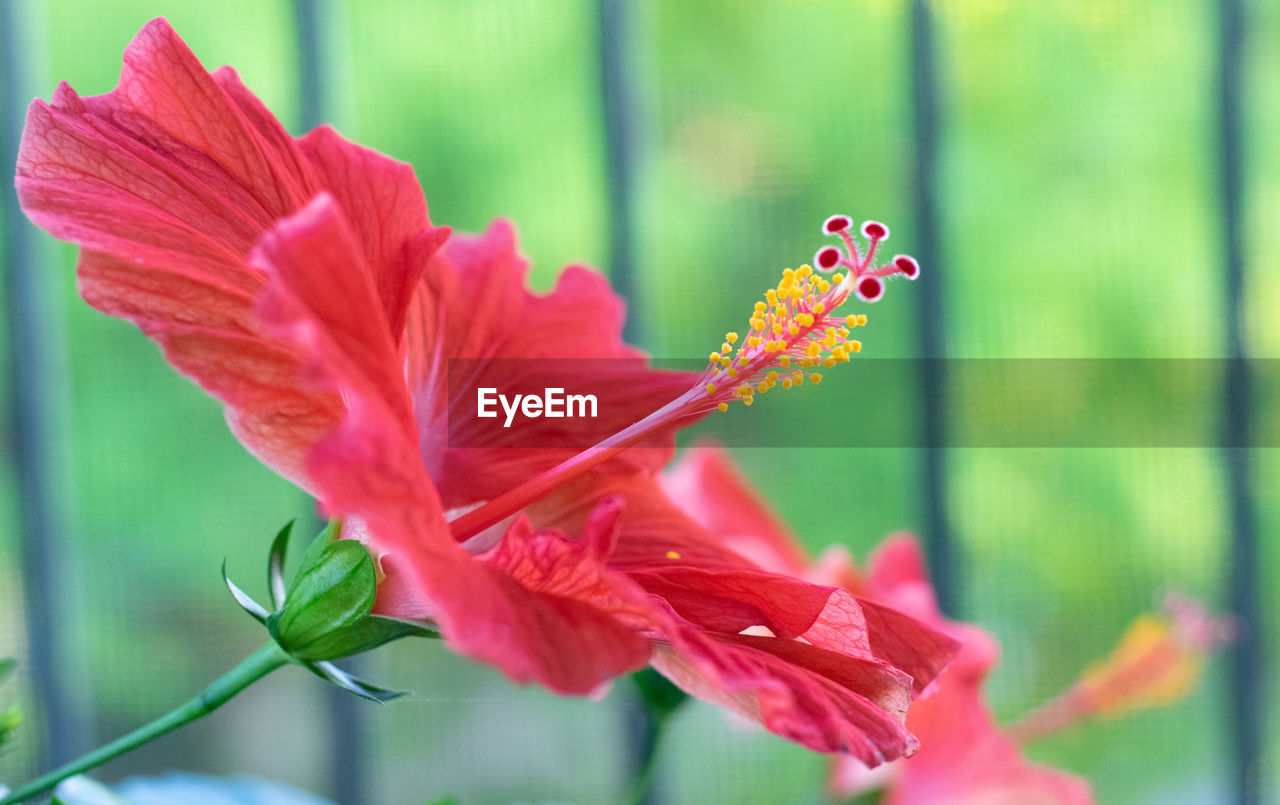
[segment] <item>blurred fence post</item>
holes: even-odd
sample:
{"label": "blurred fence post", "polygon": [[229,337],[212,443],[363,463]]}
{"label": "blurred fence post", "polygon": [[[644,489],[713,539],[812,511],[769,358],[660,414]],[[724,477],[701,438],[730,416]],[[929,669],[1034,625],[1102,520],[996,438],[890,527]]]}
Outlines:
{"label": "blurred fence post", "polygon": [[[629,344],[641,344],[643,339],[638,290],[634,282],[634,228],[633,207],[636,154],[635,130],[637,113],[630,69],[632,34],[627,0],[598,0],[598,52],[606,166],[607,220],[609,251],[608,268],[610,283],[628,306],[622,335]],[[633,781],[646,774],[656,774],[654,754],[659,751],[659,727],[636,687],[629,685],[622,707],[623,728],[627,751],[626,765]],[[640,796],[637,805],[654,805],[660,801],[660,781],[655,780]]]}
{"label": "blurred fence post", "polygon": [[915,290],[918,303],[918,334],[920,349],[923,442],[921,487],[925,511],[923,541],[941,610],[954,615],[959,596],[957,558],[948,516],[947,485],[945,323],[944,313],[945,271],[940,255],[936,162],[939,96],[932,15],[927,0],[913,0],[910,19],[910,46],[907,51],[911,71],[912,113],[914,132],[914,161],[912,183],[917,240],[912,246],[927,277]]}
{"label": "blurred fence post", "polygon": [[1261,768],[1264,721],[1267,703],[1263,682],[1261,616],[1258,592],[1258,553],[1255,505],[1251,495],[1250,400],[1251,385],[1243,325],[1244,273],[1242,205],[1243,201],[1241,88],[1244,42],[1243,0],[1218,0],[1218,72],[1216,88],[1216,109],[1222,248],[1225,259],[1223,311],[1228,362],[1223,387],[1223,445],[1231,539],[1227,582],[1230,608],[1244,624],[1231,651],[1230,728],[1233,738],[1233,783],[1236,801],[1244,805],[1262,802]]}
{"label": "blurred fence post", "polygon": [[44,735],[37,761],[45,768],[74,758],[89,742],[92,722],[84,662],[74,659],[69,648],[79,635],[76,611],[80,595],[79,565],[68,544],[72,514],[69,428],[71,399],[63,306],[33,227],[21,212],[12,183],[27,102],[32,98],[25,46],[35,39],[20,0],[0,0],[0,153],[5,187],[0,196],[3,218],[9,353],[10,429],[15,455],[28,652],[28,673]]}
{"label": "blurred fence post", "polygon": [[[332,0],[294,0],[298,66],[299,111],[302,131],[307,131],[323,123],[332,122],[331,85],[331,28]],[[326,686],[330,721],[331,789],[336,801],[344,805],[359,805],[369,799],[366,748],[363,712],[364,703],[336,687]],[[314,534],[321,528],[317,518],[308,517],[304,522],[306,534]],[[355,657],[342,663],[346,669],[356,672],[362,660]]]}
{"label": "blurred fence post", "polygon": [[607,221],[609,241],[609,277],[614,289],[627,302],[628,314],[624,323],[624,339],[636,345],[641,339],[640,306],[634,279],[634,221],[633,217],[634,175],[636,159],[635,125],[636,121],[635,96],[629,73],[631,34],[626,0],[599,0],[599,49],[602,103],[607,164]]}

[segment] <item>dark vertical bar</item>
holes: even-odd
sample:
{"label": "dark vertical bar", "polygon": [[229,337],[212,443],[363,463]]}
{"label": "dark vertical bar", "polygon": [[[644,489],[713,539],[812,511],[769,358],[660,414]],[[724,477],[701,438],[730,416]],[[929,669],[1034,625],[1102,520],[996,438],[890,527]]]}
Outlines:
{"label": "dark vertical bar", "polygon": [[628,304],[628,314],[624,327],[624,336],[630,343],[637,343],[640,336],[639,306],[633,279],[634,248],[633,223],[634,170],[636,161],[635,123],[635,96],[628,71],[630,34],[626,0],[599,0],[599,54],[607,166],[607,203],[610,252],[609,273],[612,285]]}
{"label": "dark vertical bar", "polygon": [[29,664],[29,676],[45,733],[38,760],[43,768],[62,763],[78,755],[90,733],[84,686],[76,684],[78,663],[68,658],[65,648],[74,636],[74,616],[77,582],[67,568],[74,568],[66,542],[70,519],[68,419],[70,395],[62,304],[43,269],[33,227],[24,218],[12,186],[18,147],[25,118],[30,79],[24,72],[27,45],[19,0],[0,0],[0,159],[6,187],[0,195],[4,229],[4,259],[10,350],[11,427],[16,455]]}
{"label": "dark vertical bar", "polygon": [[1260,768],[1266,698],[1263,684],[1261,616],[1258,589],[1258,552],[1255,509],[1251,494],[1250,408],[1249,401],[1251,383],[1243,330],[1244,268],[1242,214],[1243,182],[1242,165],[1241,78],[1244,41],[1242,0],[1219,0],[1218,79],[1216,89],[1222,244],[1225,257],[1224,322],[1228,358],[1223,401],[1224,458],[1231,537],[1231,552],[1228,580],[1230,608],[1245,624],[1231,651],[1232,684],[1228,688],[1234,745],[1232,755],[1236,801],[1245,805],[1261,802]]}
{"label": "dark vertical bar", "polygon": [[[294,0],[297,35],[300,105],[300,117],[303,130],[309,130],[328,121],[332,114],[329,102],[331,55],[327,48],[331,10],[329,0]],[[346,805],[357,805],[368,800],[367,782],[368,775],[363,713],[359,699],[335,687],[327,687],[330,722],[331,787],[335,800]],[[346,669],[358,674],[362,659],[352,659],[342,663]],[[321,526],[317,518],[306,518],[310,533],[316,533]]]}
{"label": "dark vertical bar", "polygon": [[910,62],[915,154],[912,182],[917,241],[912,245],[928,278],[914,290],[918,303],[918,332],[921,360],[922,427],[924,440],[921,487],[925,506],[924,543],[940,606],[944,611],[954,613],[958,598],[955,548],[947,514],[945,426],[946,386],[944,298],[946,273],[940,259],[936,167],[939,95],[932,14],[926,0],[913,0],[910,21]]}
{"label": "dark vertical bar", "polygon": [[[629,306],[622,333],[628,342],[636,344],[641,337],[640,309],[634,281],[633,201],[636,154],[635,130],[636,106],[629,68],[630,28],[626,0],[598,0],[598,28],[600,88],[605,142],[608,241],[610,250],[608,267],[611,284]],[[658,722],[640,694],[633,690],[623,707],[629,775],[633,782],[653,773],[660,732]],[[660,800],[659,785],[650,786],[640,794],[637,805],[654,805]]]}
{"label": "dark vertical bar", "polygon": [[328,0],[294,0],[297,35],[300,104],[300,117],[303,130],[309,130],[326,121],[329,111],[327,105],[329,86],[328,62],[325,57],[324,22],[327,17]]}

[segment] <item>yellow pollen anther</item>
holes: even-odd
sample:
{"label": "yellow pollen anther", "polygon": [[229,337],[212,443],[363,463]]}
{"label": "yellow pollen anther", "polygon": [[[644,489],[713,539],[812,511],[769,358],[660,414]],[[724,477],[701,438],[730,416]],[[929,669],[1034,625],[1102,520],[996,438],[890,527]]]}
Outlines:
{"label": "yellow pollen anther", "polygon": [[[851,328],[866,325],[867,314],[853,314],[835,319],[833,309],[840,307],[848,293],[843,284],[847,274],[820,275],[808,264],[795,268],[785,268],[776,287],[765,289],[763,301],[756,301],[749,319],[749,329],[739,342],[739,333],[729,332],[719,350],[709,353],[711,368],[706,371],[717,382],[704,381],[706,395],[730,394],[747,405],[752,404],[754,393],[766,393],[780,383],[785,390],[804,384],[806,376],[814,384],[821,382],[822,376],[814,367],[831,367],[850,360],[850,355],[861,351],[861,342],[847,339]],[[730,401],[714,403],[718,410],[727,411]],[[772,369],[780,369],[787,377]]]}

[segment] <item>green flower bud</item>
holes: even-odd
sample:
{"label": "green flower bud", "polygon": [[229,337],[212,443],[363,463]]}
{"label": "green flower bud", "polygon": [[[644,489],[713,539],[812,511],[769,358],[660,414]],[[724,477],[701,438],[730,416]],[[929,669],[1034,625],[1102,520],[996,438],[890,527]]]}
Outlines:
{"label": "green flower bud", "polygon": [[390,641],[408,636],[437,637],[437,633],[424,624],[372,615],[378,581],[374,560],[360,541],[339,539],[340,525],[335,521],[315,539],[304,554],[301,565],[291,584],[286,585],[284,578],[285,554],[292,523],[281,530],[272,546],[268,566],[268,584],[273,611],[268,611],[228,580],[227,585],[236,599],[247,612],[266,627],[277,644],[295,660],[328,678],[327,668],[316,669],[315,664],[364,652]]}
{"label": "green flower bud", "polygon": [[359,624],[370,615],[376,596],[376,575],[372,558],[361,542],[339,539],[326,545],[313,565],[302,569],[289,588],[282,608],[267,618],[268,629],[278,644],[291,655],[303,660],[328,660],[365,650],[356,634]]}

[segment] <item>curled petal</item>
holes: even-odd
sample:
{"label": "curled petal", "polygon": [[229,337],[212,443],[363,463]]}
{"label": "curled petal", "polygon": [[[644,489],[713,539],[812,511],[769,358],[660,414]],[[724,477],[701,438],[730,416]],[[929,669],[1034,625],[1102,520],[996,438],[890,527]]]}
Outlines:
{"label": "curled petal", "polygon": [[769,730],[816,751],[846,753],[869,766],[913,754],[918,744],[903,725],[910,696],[910,678],[889,666],[872,660],[859,659],[793,640],[743,635],[712,640],[695,630],[683,629],[669,647],[656,652],[653,665],[689,694],[729,708],[761,723]]}

